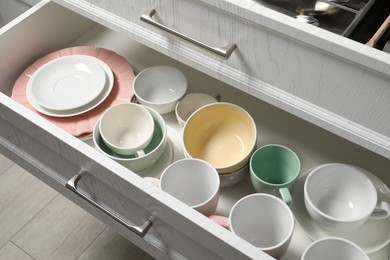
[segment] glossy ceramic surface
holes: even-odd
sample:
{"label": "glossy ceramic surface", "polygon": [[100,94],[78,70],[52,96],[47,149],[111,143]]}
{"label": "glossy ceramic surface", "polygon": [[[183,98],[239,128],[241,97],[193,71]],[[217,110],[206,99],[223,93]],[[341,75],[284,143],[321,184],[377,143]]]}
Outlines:
{"label": "glossy ceramic surface", "polygon": [[221,102],[204,106],[191,115],[184,127],[183,132],[183,140],[185,153],[189,157],[202,159],[211,163],[217,170],[219,174],[231,173],[236,171],[248,164],[251,154],[255,148],[257,137],[257,131],[255,123],[251,116],[245,110],[238,106],[230,103]]}
{"label": "glossy ceramic surface", "polygon": [[187,158],[175,162],[168,166],[161,175],[160,182],[160,188],[164,191],[173,196],[203,214],[207,216],[214,214],[218,203],[220,182],[218,174],[214,167],[207,162],[199,159]]}
{"label": "glossy ceramic surface", "polygon": [[[104,62],[100,60],[95,58],[95,61],[102,67],[105,72],[106,78],[105,85],[102,92],[93,100],[90,102],[77,108],[65,110],[51,110],[44,107],[39,104],[36,100],[31,92],[31,88],[29,86],[31,81],[28,82],[26,92],[26,96],[31,106],[37,111],[45,115],[56,117],[72,117],[78,115],[80,115],[93,109],[102,103],[108,96],[111,92],[113,88],[114,80],[114,76],[109,66]],[[94,57],[83,55],[82,56],[93,58]],[[71,57],[69,56],[65,56],[62,58]],[[71,55],[74,56],[80,56],[78,55]]]}
{"label": "glossy ceramic surface", "polygon": [[342,238],[336,237],[329,237],[327,238],[323,238],[315,241],[307,247],[302,256],[301,260],[329,260],[327,259],[338,260],[350,259],[357,260],[369,260],[369,259],[365,252],[358,246],[354,243],[348,240]]}
{"label": "glossy ceramic surface", "polygon": [[[390,227],[390,218],[380,219],[369,219],[359,227],[351,231],[334,231],[323,228],[314,220],[311,217],[307,211],[304,202],[304,184],[307,176],[311,170],[310,170],[299,177],[292,193],[293,199],[292,210],[297,222],[311,239],[315,240],[326,237],[333,237],[335,236],[347,239],[353,242],[363,249],[368,254],[374,253],[386,247],[390,242],[390,234],[388,231],[388,227]],[[361,169],[367,176],[375,186],[379,197],[383,200],[390,200],[390,189],[377,177],[371,173],[363,169]]]}
{"label": "glossy ceramic surface", "polygon": [[32,75],[27,88],[30,88],[32,96],[40,106],[50,110],[66,110],[75,109],[86,105],[99,96],[104,89],[106,81],[106,73],[95,58],[84,55],[72,55],[58,58],[45,64],[41,67]]}
{"label": "glossy ceramic surface", "polygon": [[325,228],[335,230],[352,230],[364,223],[375,209],[377,202],[377,194],[374,186],[370,180],[359,168],[344,164],[333,163],[327,164],[317,167],[310,172],[306,179],[304,186],[304,198],[306,209],[312,218]]}
{"label": "glossy ceramic surface", "polygon": [[[15,82],[12,92],[12,98],[33,111],[40,114],[40,115],[71,134],[75,136],[85,135],[92,132],[93,128],[103,112],[109,107],[115,104],[123,102],[127,102],[131,100],[133,96],[133,82],[135,78],[133,69],[126,59],[116,53],[106,49],[102,48],[87,46],[78,46],[64,49],[50,53],[40,58],[34,62],[27,68],[23,72]],[[28,100],[26,94],[27,85],[32,75],[42,66],[48,62],[56,59],[60,57],[68,56],[70,55],[85,55],[95,57],[108,65],[114,76],[114,82],[113,87],[107,98],[100,104],[89,111],[78,115],[68,116],[66,118],[55,116],[49,116],[41,113],[32,106]]]}
{"label": "glossy ceramic surface", "polygon": [[277,144],[268,144],[257,149],[252,155],[250,161],[250,175],[252,184],[257,192],[265,192],[274,195],[276,195],[281,198],[289,205],[292,203],[292,198],[290,193],[299,175],[301,167],[300,160],[296,153],[289,148],[285,146]]}
{"label": "glossy ceramic surface", "polygon": [[146,155],[143,150],[146,148],[152,139],[155,125],[151,113],[144,106],[132,103],[121,103],[107,109],[102,116],[99,123],[99,132],[105,144],[114,152],[124,155],[135,155],[139,157]]}
{"label": "glossy ceramic surface", "polygon": [[105,144],[100,135],[98,123],[96,125],[93,132],[93,139],[95,147],[101,152],[110,158],[116,161],[129,169],[133,171],[141,171],[149,167],[158,161],[162,155],[164,151],[167,144],[167,127],[164,120],[161,115],[152,109],[147,107],[153,117],[155,125],[152,141],[149,144],[144,150],[145,156],[141,157],[137,157],[134,155],[122,155],[114,152]]}
{"label": "glossy ceramic surface", "polygon": [[208,94],[204,93],[192,93],[185,95],[176,105],[175,110],[175,114],[178,122],[182,127],[186,123],[187,119],[197,110],[202,107],[209,104],[218,102],[218,100],[214,97]]}
{"label": "glossy ceramic surface", "polygon": [[174,111],[176,104],[186,93],[188,86],[187,80],[184,74],[178,69],[168,66],[153,66],[141,71],[137,76],[134,82],[134,92],[139,103],[153,108],[158,112],[162,114],[168,113]]}
{"label": "glossy ceramic surface", "polygon": [[279,258],[284,255],[291,241],[294,229],[294,217],[289,207],[281,200],[275,196],[263,193],[255,193],[242,198],[234,204],[229,215],[229,225],[232,232],[274,257]]}

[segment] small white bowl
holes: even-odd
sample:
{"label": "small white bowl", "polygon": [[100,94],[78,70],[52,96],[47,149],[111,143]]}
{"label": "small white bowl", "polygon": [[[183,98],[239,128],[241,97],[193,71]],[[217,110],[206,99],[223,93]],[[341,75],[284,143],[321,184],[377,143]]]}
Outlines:
{"label": "small white bowl", "polygon": [[176,104],[186,93],[188,86],[187,80],[184,74],[178,69],[168,66],[153,66],[141,71],[136,77],[134,83],[134,93],[139,103],[151,107],[161,114],[168,113],[174,111]]}
{"label": "small white bowl", "polygon": [[104,112],[99,122],[99,129],[101,137],[107,146],[113,151],[119,154],[126,155],[130,155],[135,154],[139,157],[145,155],[143,149],[147,147],[153,137],[154,127],[154,121],[152,116],[146,108],[140,105],[132,103],[121,103],[111,107]]}
{"label": "small white bowl", "polygon": [[186,123],[187,119],[198,109],[202,107],[211,103],[215,103],[218,102],[217,98],[205,93],[192,93],[185,95],[176,105],[175,110],[175,114],[178,122],[182,127]]}

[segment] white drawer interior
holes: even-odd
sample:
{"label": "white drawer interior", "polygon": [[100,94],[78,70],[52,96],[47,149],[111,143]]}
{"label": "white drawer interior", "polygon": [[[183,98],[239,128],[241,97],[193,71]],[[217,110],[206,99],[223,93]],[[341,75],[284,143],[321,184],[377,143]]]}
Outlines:
{"label": "white drawer interior", "polygon": [[[277,143],[285,145],[293,149],[300,156],[302,167],[301,174],[318,165],[330,162],[339,162],[353,164],[363,168],[375,174],[390,186],[390,175],[387,171],[390,167],[390,160],[356,145],[260,100],[238,90],[155,51],[122,35],[62,7],[53,3],[46,4],[40,3],[36,9],[28,11],[18,18],[18,22],[14,26],[0,29],[0,52],[2,56],[0,67],[2,74],[0,78],[0,91],[9,95],[15,81],[22,71],[36,59],[50,52],[71,46],[88,45],[106,48],[112,50],[125,57],[134,68],[138,71],[150,66],[163,64],[170,65],[180,68],[186,75],[189,81],[189,92],[197,92],[220,93],[223,101],[235,103],[246,109],[255,119],[258,129],[258,146],[271,143]],[[247,194],[254,192],[249,179],[245,178],[242,182],[234,186],[222,189],[220,202],[217,210],[219,214],[228,215],[231,207],[237,200]],[[297,227],[292,244],[284,259],[298,259],[310,240],[301,229]],[[174,114],[169,114],[164,117],[176,130],[180,132],[180,127],[176,124]],[[372,259],[382,259],[377,257],[372,255]]]}

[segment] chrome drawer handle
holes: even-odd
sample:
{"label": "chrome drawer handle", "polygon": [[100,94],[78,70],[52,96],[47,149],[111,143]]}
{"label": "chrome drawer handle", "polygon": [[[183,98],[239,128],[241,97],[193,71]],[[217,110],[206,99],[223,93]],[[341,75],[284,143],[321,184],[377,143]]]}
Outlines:
{"label": "chrome drawer handle", "polygon": [[87,196],[83,194],[78,190],[77,189],[77,184],[80,179],[81,179],[81,174],[77,174],[71,178],[66,184],[65,186],[76,194],[103,212],[110,217],[114,219],[121,224],[131,231],[135,233],[141,237],[144,237],[152,225],[152,221],[149,219],[145,221],[145,223],[139,226],[134,226],[130,225],[123,220],[123,218],[117,213],[111,210],[104,207],[98,203],[93,200],[90,196]]}
{"label": "chrome drawer handle", "polygon": [[156,12],[154,8],[143,13],[140,18],[141,20],[150,24],[165,31],[183,39],[187,41],[203,48],[226,59],[228,59],[236,47],[236,44],[232,43],[227,44],[226,46],[220,47],[216,47],[210,46],[197,40],[185,35],[170,28],[152,19],[153,16]]}

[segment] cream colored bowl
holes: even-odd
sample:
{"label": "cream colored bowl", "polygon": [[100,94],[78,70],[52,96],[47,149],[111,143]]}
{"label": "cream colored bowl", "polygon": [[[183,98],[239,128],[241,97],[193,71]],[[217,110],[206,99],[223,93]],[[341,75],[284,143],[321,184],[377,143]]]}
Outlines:
{"label": "cream colored bowl", "polygon": [[235,172],[248,164],[250,157],[256,146],[257,136],[257,131],[255,123],[249,113],[239,106],[229,103],[221,102],[204,106],[191,115],[184,127],[183,132],[183,137],[184,151],[187,157],[202,159],[207,161],[215,167],[219,174],[223,174]]}
{"label": "cream colored bowl", "polygon": [[147,107],[146,108],[152,116],[155,124],[153,136],[151,141],[145,149],[145,155],[141,157],[137,157],[133,155],[122,155],[115,152],[110,149],[104,142],[101,136],[98,125],[99,125],[99,120],[97,123],[93,131],[93,141],[96,149],[108,157],[112,159],[126,167],[131,170],[137,172],[145,169],[149,167],[158,161],[163,154],[168,141],[167,128],[166,124],[164,120],[160,114],[151,108]]}

